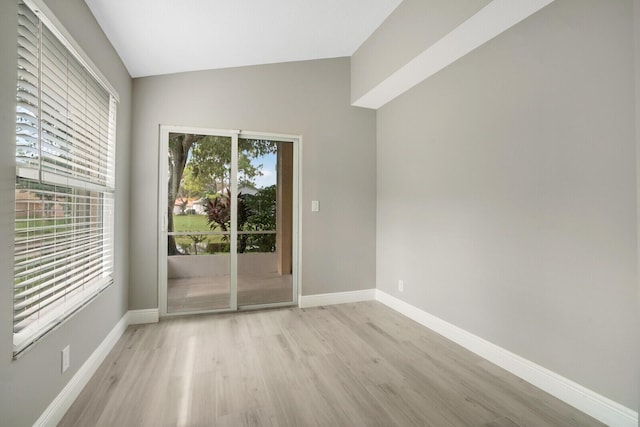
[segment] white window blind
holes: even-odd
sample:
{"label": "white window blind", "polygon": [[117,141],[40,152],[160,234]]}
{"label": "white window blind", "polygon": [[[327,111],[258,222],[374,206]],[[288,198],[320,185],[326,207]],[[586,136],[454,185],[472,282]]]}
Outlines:
{"label": "white window blind", "polygon": [[43,20],[42,11],[28,0],[29,5],[20,2],[18,21],[18,68],[16,132],[16,162],[14,272],[14,357],[85,304],[113,281],[113,217],[115,182],[114,172],[116,99],[105,84],[96,78],[96,74],[49,20]]}

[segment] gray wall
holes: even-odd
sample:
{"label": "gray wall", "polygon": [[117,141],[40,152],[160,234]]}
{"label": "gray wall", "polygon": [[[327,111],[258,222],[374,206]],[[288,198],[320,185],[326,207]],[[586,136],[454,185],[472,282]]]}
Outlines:
{"label": "gray wall", "polygon": [[[638,410],[638,297],[633,17],[632,0],[558,0],[377,111],[377,287],[382,290],[564,376],[633,409]],[[404,279],[404,293],[397,292],[397,280]]]}
{"label": "gray wall", "polygon": [[[163,124],[228,129],[238,129],[303,135],[302,182],[303,230],[302,287],[304,295],[374,288],[375,281],[375,112],[349,107],[349,58],[341,58],[189,73],[134,79],[133,129],[130,251],[135,260],[131,265],[130,309],[158,308],[157,293],[158,161],[159,125]],[[310,213],[311,200],[320,200],[320,213]]]}
{"label": "gray wall", "polygon": [[[3,142],[0,149],[0,239],[8,245],[0,258],[0,280],[4,290],[0,295],[0,364],[0,424],[15,427],[32,425],[127,310],[128,250],[126,238],[128,234],[127,214],[131,96],[131,79],[119,59],[82,0],[50,0],[46,2],[67,29],[119,92],[121,99],[118,110],[117,182],[115,284],[61,327],[37,344],[16,361],[11,361],[12,343],[11,327],[13,268],[11,246],[13,235],[15,164],[14,160],[17,23],[17,0],[3,0],[0,12],[0,57],[3,65],[0,69],[0,138]],[[71,346],[71,367],[64,374],[60,373],[60,352],[65,345]]]}
{"label": "gray wall", "polygon": [[354,102],[456,27],[485,6],[491,0],[404,0],[372,35],[361,45],[351,58],[351,100]]}

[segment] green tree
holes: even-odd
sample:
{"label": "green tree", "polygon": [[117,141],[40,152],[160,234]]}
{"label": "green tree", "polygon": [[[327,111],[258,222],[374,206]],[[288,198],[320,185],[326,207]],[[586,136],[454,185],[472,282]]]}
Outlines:
{"label": "green tree", "polygon": [[[206,136],[193,147],[191,156],[185,170],[183,186],[190,197],[206,197],[229,188],[230,179],[231,145],[228,137]],[[262,164],[254,165],[252,160],[277,151],[277,146],[275,142],[264,140],[239,139],[238,144],[239,148],[238,161],[238,186],[254,186],[256,177],[261,175]]]}
{"label": "green tree", "polygon": [[206,136],[193,147],[188,166],[189,173],[185,178],[185,186],[193,195],[203,197],[207,194],[214,194],[218,191],[222,191],[229,186],[231,155],[231,141],[230,137]]}
{"label": "green tree", "polygon": [[192,241],[195,255],[198,255],[198,244],[199,244],[207,239],[207,235],[188,235],[188,236]]}
{"label": "green tree", "polygon": [[246,230],[261,231],[266,231],[275,230],[276,226],[276,186],[272,185],[261,189],[255,195],[245,197],[245,201],[252,213],[252,214],[247,222]]}
{"label": "green tree", "polygon": [[[178,197],[187,198],[204,197],[229,190],[231,154],[231,142],[229,137],[219,136],[171,133],[169,137],[169,159],[168,224],[168,232],[174,231],[173,210]],[[277,144],[269,140],[239,139],[238,176],[240,186],[253,184],[256,176],[260,176],[262,165],[254,165],[251,161],[263,155],[276,152]],[[174,238],[170,235],[168,245],[168,255],[175,255],[180,254]]]}
{"label": "green tree", "polygon": [[[230,227],[231,213],[231,194],[229,190],[218,195],[211,199],[207,198],[205,206],[205,210],[210,228],[213,230],[218,227],[224,232],[229,231]],[[237,226],[238,230],[243,230],[245,224],[252,214],[240,192],[237,201]],[[238,253],[244,253],[247,247],[248,235],[240,234],[238,241]],[[228,240],[228,235],[224,235],[223,240]]]}
{"label": "green tree", "polygon": [[[276,214],[277,210],[276,195],[276,186],[272,185],[261,189],[254,195],[245,197],[245,202],[251,211],[251,213],[243,230],[258,231],[271,231],[276,230]],[[275,234],[262,234],[258,235],[254,235],[252,244],[258,247],[259,252],[271,252],[275,251],[275,242],[276,238]]]}
{"label": "green tree", "polygon": [[[168,221],[167,228],[169,232],[174,231],[173,218],[173,209],[179,192],[183,174],[189,155],[192,145],[200,140],[202,136],[190,134],[169,134],[169,152],[168,161],[169,171],[168,194]],[[174,255],[180,254],[173,236],[169,236],[168,241],[168,255]]]}

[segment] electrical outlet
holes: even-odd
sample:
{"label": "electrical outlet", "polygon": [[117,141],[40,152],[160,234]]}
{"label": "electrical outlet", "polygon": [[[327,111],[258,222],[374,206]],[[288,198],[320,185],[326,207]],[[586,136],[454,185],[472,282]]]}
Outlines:
{"label": "electrical outlet", "polygon": [[62,366],[62,373],[63,373],[69,368],[70,364],[70,346],[68,345],[62,350],[61,354]]}
{"label": "electrical outlet", "polygon": [[403,292],[404,288],[404,282],[403,280],[399,280],[398,283],[398,288],[399,292]]}
{"label": "electrical outlet", "polygon": [[311,208],[312,212],[318,212],[319,210],[319,201],[315,200],[313,200],[311,204]]}

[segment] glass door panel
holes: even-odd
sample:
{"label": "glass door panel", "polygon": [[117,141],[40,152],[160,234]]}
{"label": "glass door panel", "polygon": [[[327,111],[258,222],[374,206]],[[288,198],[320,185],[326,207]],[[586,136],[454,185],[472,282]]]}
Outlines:
{"label": "glass door panel", "polygon": [[228,309],[232,308],[231,257],[230,193],[232,137],[178,133],[169,133],[168,152],[167,273],[167,313],[198,312]]}
{"label": "glass door panel", "polygon": [[288,138],[274,136],[272,140],[257,134],[234,131],[214,131],[161,127],[163,157],[160,177],[164,219],[160,225],[159,268],[159,286],[161,315],[226,311],[244,308],[286,305],[296,302],[294,272],[294,208],[294,192],[294,140],[277,141]]}
{"label": "glass door panel", "polygon": [[247,306],[293,302],[292,262],[293,224],[293,143],[257,139],[239,138],[238,143],[238,191],[237,226],[238,230],[237,245],[237,306]]}

